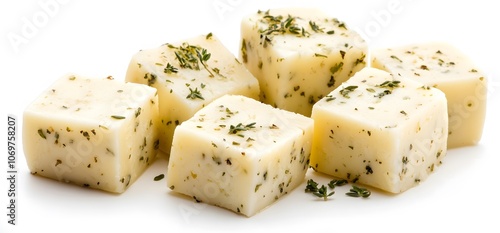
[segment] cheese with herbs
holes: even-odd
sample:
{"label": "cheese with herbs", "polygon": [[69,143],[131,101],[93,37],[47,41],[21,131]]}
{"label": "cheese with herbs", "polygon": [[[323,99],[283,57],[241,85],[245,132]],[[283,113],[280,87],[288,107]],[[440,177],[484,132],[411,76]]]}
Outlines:
{"label": "cheese with herbs", "polygon": [[393,193],[403,192],[425,180],[441,162],[447,151],[448,121],[446,99],[444,93],[439,90],[419,83],[409,79],[396,79],[390,73],[373,68],[364,68],[351,78],[314,105],[312,114],[315,124],[314,138],[311,159],[311,167],[319,172],[378,188]]}
{"label": "cheese with herbs", "polygon": [[425,85],[435,87],[443,91],[446,95],[448,103],[449,125],[448,148],[453,148],[474,145],[480,141],[482,134],[486,111],[487,89],[487,82],[485,74],[464,54],[450,44],[437,42],[414,44],[396,47],[375,49],[372,54],[372,66],[399,75],[403,78],[409,78],[420,82]]}
{"label": "cheese with herbs", "polygon": [[335,18],[331,17],[316,9],[300,8],[284,8],[258,12],[244,17],[241,24],[240,58],[253,75],[259,80],[261,93],[260,97],[263,102],[286,110],[310,116],[313,104],[323,97],[366,65],[367,43],[353,30],[349,29],[345,23]]}
{"label": "cheese with herbs", "polygon": [[160,150],[169,153],[175,127],[192,116],[197,111],[215,99],[225,94],[238,94],[257,99],[259,92],[258,81],[215,36],[211,34],[198,36],[174,43],[168,43],[156,48],[142,50],[136,53],[131,59],[126,76],[127,81],[145,84],[157,88],[159,97],[160,124]]}
{"label": "cheese with herbs", "polygon": [[157,91],[153,88],[141,84],[119,82],[109,77],[105,79],[93,79],[70,74],[63,77],[56,81],[37,98],[25,109],[23,117],[23,144],[27,163],[31,173],[61,181],[115,193],[122,193],[135,181],[156,158],[159,140],[158,136],[158,104]]}
{"label": "cheese with herbs", "polygon": [[276,108],[250,98],[238,95],[226,95],[216,100],[202,109],[189,119],[176,128],[169,161],[167,179],[168,185],[173,191],[193,197],[196,201],[222,207],[247,216],[252,216],[276,201],[282,196],[290,192],[304,181],[305,175],[309,167],[309,159],[313,133],[313,119],[301,115]]}

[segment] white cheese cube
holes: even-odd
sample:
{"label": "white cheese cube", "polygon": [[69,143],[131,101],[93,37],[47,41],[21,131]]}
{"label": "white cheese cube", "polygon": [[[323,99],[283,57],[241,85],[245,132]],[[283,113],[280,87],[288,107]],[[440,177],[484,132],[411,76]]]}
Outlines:
{"label": "white cheese cube", "polygon": [[258,99],[259,89],[258,81],[215,36],[210,34],[187,39],[173,44],[165,44],[159,47],[140,51],[133,56],[129,65],[125,80],[137,83],[147,84],[157,89],[159,97],[159,108],[161,121],[160,132],[160,149],[169,154],[174,130],[177,125],[193,116],[195,112],[217,98],[225,94],[236,94]]}
{"label": "white cheese cube", "polygon": [[393,193],[400,193],[424,181],[441,162],[446,153],[448,121],[446,101],[444,93],[435,88],[429,87],[408,79],[396,80],[390,73],[373,68],[364,68],[345,83],[314,105],[312,114],[315,124],[315,128],[311,161],[311,167],[316,171],[374,187]]}
{"label": "white cheese cube", "polygon": [[445,93],[447,98],[448,103],[449,125],[448,148],[453,148],[474,145],[480,141],[482,134],[485,117],[486,107],[487,82],[486,77],[471,60],[456,48],[447,43],[430,42],[426,43],[414,44],[396,47],[375,49],[372,54],[372,66],[399,75],[403,78],[409,78],[420,82],[428,86],[436,87]]}
{"label": "white cheese cube", "polygon": [[327,15],[317,9],[299,8],[282,8],[259,12],[244,17],[241,24],[240,58],[253,75],[259,80],[261,93],[260,98],[263,102],[286,110],[310,116],[313,104],[330,92],[366,65],[367,43],[354,31],[348,28],[345,23]]}
{"label": "white cheese cube", "polygon": [[158,135],[158,108],[157,91],[153,88],[141,84],[119,82],[109,77],[105,79],[92,79],[70,74],[63,77],[56,81],[25,109],[23,117],[23,145],[27,163],[31,173],[57,180],[115,193],[122,193],[131,185],[156,158],[159,140]]}
{"label": "white cheese cube", "polygon": [[313,133],[313,119],[301,115],[276,108],[247,97],[235,95],[226,95],[216,100],[198,112],[189,120],[184,122],[176,128],[168,167],[167,182],[171,190],[193,197],[196,201],[222,207],[247,216],[252,216],[273,203],[283,195],[291,191],[303,182],[306,172],[309,167],[309,159]]}

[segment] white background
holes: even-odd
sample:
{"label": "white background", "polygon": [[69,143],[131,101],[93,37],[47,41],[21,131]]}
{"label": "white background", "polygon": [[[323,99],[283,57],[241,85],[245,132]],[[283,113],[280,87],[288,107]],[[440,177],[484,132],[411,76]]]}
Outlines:
{"label": "white background", "polygon": [[[239,0],[179,1],[88,1],[66,0],[10,1],[0,0],[0,63],[2,84],[1,129],[2,148],[0,155],[0,232],[81,232],[115,230],[162,232],[213,231],[217,230],[251,232],[258,230],[307,230],[321,229],[340,232],[352,231],[419,232],[455,231],[468,232],[496,232],[500,229],[498,214],[500,207],[498,133],[499,129],[500,75],[498,70],[499,38],[497,25],[500,20],[500,14],[491,1],[420,1],[398,0],[358,1],[243,1]],[[284,6],[318,7],[360,32],[373,47],[439,40],[451,43],[470,56],[489,78],[488,109],[483,138],[477,146],[450,150],[443,163],[428,180],[402,194],[392,195],[376,191],[367,199],[350,198],[344,195],[349,187],[340,187],[329,201],[324,201],[304,192],[305,183],[262,212],[248,219],[220,208],[194,203],[192,199],[178,196],[168,190],[164,181],[154,182],[153,178],[166,170],[167,160],[158,160],[124,194],[116,195],[61,183],[31,175],[27,168],[22,149],[21,135],[22,113],[25,107],[56,79],[69,72],[98,77],[113,76],[117,79],[123,79],[130,58],[136,51],[202,34],[213,32],[236,56],[238,51],[240,20],[245,14]],[[18,120],[17,195],[17,226],[7,225],[7,157],[6,140],[7,114],[15,114]],[[311,172],[308,177],[325,183],[330,179]]]}

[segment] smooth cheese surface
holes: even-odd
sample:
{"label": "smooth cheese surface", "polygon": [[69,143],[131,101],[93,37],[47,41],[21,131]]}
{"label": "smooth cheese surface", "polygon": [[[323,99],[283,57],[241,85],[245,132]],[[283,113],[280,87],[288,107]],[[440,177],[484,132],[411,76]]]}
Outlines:
{"label": "smooth cheese surface", "polygon": [[447,133],[448,121],[445,94],[437,89],[426,86],[411,80],[395,80],[390,73],[372,68],[365,68],[314,105],[312,116],[315,122],[315,128],[311,161],[311,167],[319,172],[372,186],[393,193],[403,192],[425,180],[441,162],[447,151]]}
{"label": "smooth cheese surface", "polygon": [[430,42],[389,48],[383,48],[375,49],[372,53],[372,66],[376,68],[383,69],[403,78],[409,78],[420,82],[426,85],[438,88],[445,93],[448,101],[449,127],[448,147],[451,148],[474,145],[480,141],[483,129],[486,111],[487,80],[485,74],[464,54],[456,48],[449,44],[438,42]]}
{"label": "smooth cheese surface", "polygon": [[323,97],[366,65],[367,43],[354,31],[349,29],[344,22],[329,16],[317,9],[278,8],[251,14],[242,19],[241,26],[240,58],[253,75],[259,80],[261,93],[260,97],[263,102],[286,110],[310,116],[313,104]]}
{"label": "smooth cheese surface", "polygon": [[87,187],[104,190],[109,192],[122,193],[131,185],[156,158],[159,140],[158,129],[158,102],[157,91],[153,88],[140,84],[119,82],[110,78],[102,79],[81,77],[77,75],[69,74],[56,81],[25,109],[23,117],[23,145],[26,158],[31,173],[61,181],[68,182]]}
{"label": "smooth cheese surface", "polygon": [[258,81],[215,36],[211,34],[202,35],[173,43],[167,43],[159,47],[139,51],[131,59],[126,76],[126,81],[145,84],[154,87],[158,90],[161,124],[160,131],[160,150],[169,153],[175,127],[192,116],[197,111],[215,99],[225,94],[236,94],[258,99],[259,89]]}
{"label": "smooth cheese surface", "polygon": [[295,188],[303,182],[306,172],[309,167],[309,159],[313,133],[313,120],[298,114],[274,108],[250,98],[237,95],[226,95],[216,100],[198,112],[190,119],[184,122],[176,128],[168,167],[167,182],[171,190],[193,197],[196,201],[222,207],[247,216],[252,216],[273,203],[281,197]]}

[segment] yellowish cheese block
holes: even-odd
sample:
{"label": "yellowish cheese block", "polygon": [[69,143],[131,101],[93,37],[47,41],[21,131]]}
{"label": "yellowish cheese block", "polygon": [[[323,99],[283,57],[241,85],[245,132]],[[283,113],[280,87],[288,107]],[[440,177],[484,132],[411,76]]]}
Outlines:
{"label": "yellowish cheese block", "polygon": [[259,80],[261,93],[260,97],[263,102],[279,108],[310,116],[313,104],[337,87],[366,65],[367,44],[358,33],[351,29],[343,22],[327,15],[318,9],[300,8],[280,8],[266,11],[260,11],[246,16],[242,19],[241,26],[240,58],[253,75]]}
{"label": "yellowish cheese block", "polygon": [[372,66],[381,69],[388,71],[403,78],[409,78],[420,82],[425,85],[435,87],[443,91],[446,95],[448,103],[449,123],[449,127],[448,148],[454,148],[475,145],[480,141],[482,134],[486,112],[487,88],[487,80],[485,74],[464,54],[456,48],[448,43],[434,42],[413,44],[395,47],[375,49],[372,53]]}
{"label": "yellowish cheese block", "polygon": [[315,124],[314,138],[311,159],[311,167],[316,171],[374,187],[392,193],[401,193],[415,186],[426,179],[441,162],[447,151],[448,121],[446,99],[444,93],[439,90],[419,83],[409,79],[398,80],[389,73],[375,68],[364,68],[351,78],[314,105],[312,114]]}
{"label": "yellowish cheese block", "polygon": [[136,181],[146,168],[155,160],[159,144],[158,123],[158,102],[157,91],[153,88],[141,84],[119,82],[110,78],[101,79],[91,78],[71,74],[58,79],[25,109],[23,117],[23,145],[27,163],[31,173],[61,181],[115,193],[122,193]]}
{"label": "yellowish cheese block", "polygon": [[290,192],[304,181],[305,175],[309,167],[309,161],[313,132],[313,119],[301,115],[276,108],[250,98],[238,95],[225,95],[206,106],[189,119],[176,128],[169,161],[167,179],[168,186],[173,191],[193,197],[196,201],[222,207],[246,216],[252,216],[278,200],[282,196]]}
{"label": "yellowish cheese block", "polygon": [[131,59],[126,75],[126,81],[145,84],[157,88],[159,97],[160,124],[160,149],[169,154],[173,135],[176,126],[193,116],[195,112],[217,98],[225,94],[238,94],[258,99],[259,89],[258,81],[215,36],[211,34],[202,35],[174,43],[167,43],[159,47],[139,51]]}

